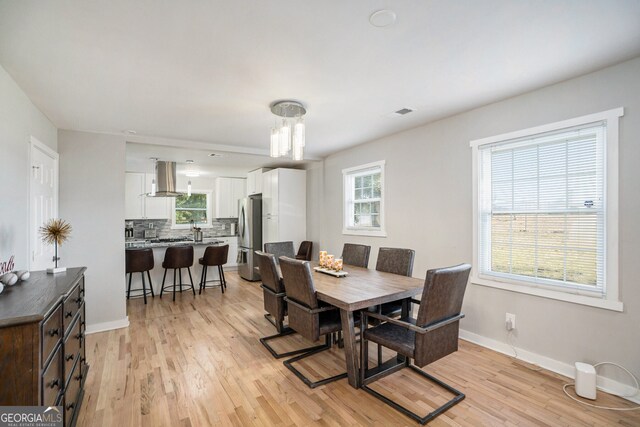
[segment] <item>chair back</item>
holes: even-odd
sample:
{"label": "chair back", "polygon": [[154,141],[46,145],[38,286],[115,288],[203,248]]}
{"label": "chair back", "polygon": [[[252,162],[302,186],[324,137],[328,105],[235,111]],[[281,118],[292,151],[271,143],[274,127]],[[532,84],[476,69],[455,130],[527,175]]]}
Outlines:
{"label": "chair back", "polygon": [[378,254],[376,265],[376,270],[409,277],[412,275],[413,265],[415,255],[415,251],[410,249],[392,248],[380,248]]}
{"label": "chair back", "polygon": [[143,248],[141,249],[127,249],[125,252],[126,256],[125,259],[126,269],[126,273],[141,272],[152,270],[154,267],[154,259],[153,252],[151,248]]}
{"label": "chair back", "polygon": [[268,288],[275,293],[283,293],[285,290],[279,273],[275,256],[272,254],[261,251],[255,251],[255,254],[258,260],[258,266],[260,270],[260,274],[263,284]]}
{"label": "chair back", "polygon": [[169,247],[166,249],[163,263],[163,268],[175,269],[179,268],[183,268],[192,267],[194,260],[194,251],[193,246],[176,246],[172,247]]}
{"label": "chair back", "polygon": [[[428,270],[425,280],[425,284],[417,317],[416,324],[422,327],[432,325],[460,314],[464,296],[471,268],[470,264],[461,264],[457,266]],[[459,320],[423,334],[415,334],[415,364],[420,367],[433,362],[451,353],[455,352],[458,348]]]}
{"label": "chair back", "polygon": [[283,256],[291,258],[295,258],[295,252],[294,245],[292,241],[285,241],[283,242],[272,242],[264,244],[264,252],[266,252],[275,255],[277,261],[279,262],[279,257]]}
{"label": "chair back", "polygon": [[228,259],[229,245],[225,245],[221,246],[208,246],[205,250],[203,257],[203,261],[204,265],[211,266],[215,266],[222,265],[226,264]]}
{"label": "chair back", "polygon": [[298,252],[296,255],[296,259],[309,261],[311,260],[313,243],[310,241],[303,241],[300,245]]}
{"label": "chair back", "polygon": [[369,258],[371,248],[370,246],[357,244],[345,243],[343,247],[342,255],[343,263],[349,265],[359,267],[368,268]]}
{"label": "chair back", "polygon": [[[314,309],[318,308],[318,302],[309,261],[296,260],[286,257],[280,257],[280,263],[284,284],[286,291],[287,299],[303,306],[308,309]],[[304,337],[312,341],[319,339],[319,313],[311,313],[293,303],[287,304],[289,327],[299,333]]]}

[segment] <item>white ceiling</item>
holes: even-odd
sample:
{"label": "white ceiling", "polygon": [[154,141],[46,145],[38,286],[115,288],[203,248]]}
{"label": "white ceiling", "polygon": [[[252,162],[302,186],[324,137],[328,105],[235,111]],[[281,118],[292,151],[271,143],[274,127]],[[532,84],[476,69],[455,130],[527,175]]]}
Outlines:
{"label": "white ceiling", "polygon": [[[267,107],[277,99],[301,100],[307,108],[307,153],[316,157],[581,74],[640,55],[640,0],[620,0],[458,0],[454,1],[356,0],[301,1],[297,0],[171,1],[0,0],[0,63],[58,128],[110,132],[135,129],[140,140],[159,137],[265,150],[274,117]],[[367,21],[372,12],[385,8],[393,9],[398,17],[395,26],[376,29]],[[418,110],[402,118],[389,113],[408,106]]]}

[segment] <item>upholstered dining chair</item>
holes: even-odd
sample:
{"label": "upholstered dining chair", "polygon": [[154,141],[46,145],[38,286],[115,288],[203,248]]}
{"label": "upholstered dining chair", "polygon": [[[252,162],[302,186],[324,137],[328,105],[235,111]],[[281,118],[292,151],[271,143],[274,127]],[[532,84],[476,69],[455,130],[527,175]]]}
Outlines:
{"label": "upholstered dining chair", "polygon": [[322,347],[318,346],[299,349],[283,353],[279,353],[267,342],[296,332],[284,324],[284,320],[287,314],[287,304],[284,298],[286,294],[284,284],[278,268],[275,255],[256,250],[255,254],[258,260],[258,264],[262,281],[263,297],[264,308],[266,312],[265,318],[275,326],[278,333],[267,337],[260,338],[260,341],[271,354],[277,359],[313,350]]}
{"label": "upholstered dining chair", "polygon": [[369,258],[371,247],[366,245],[355,244],[349,243],[345,243],[343,247],[342,256],[343,264],[350,265],[358,267],[368,268]]}
{"label": "upholstered dining chair", "polygon": [[[451,386],[419,369],[458,350],[459,322],[464,316],[461,309],[471,267],[468,263],[452,267],[428,270],[421,300],[411,300],[420,305],[416,319],[408,318],[396,319],[376,313],[362,312],[362,328],[367,328],[367,317],[373,317],[384,322],[376,326],[362,331],[361,348],[360,378],[363,389],[399,411],[419,422],[425,424],[464,399],[465,395]],[[414,413],[375,390],[369,387],[371,383],[403,368],[408,367],[453,394],[453,398],[424,417]],[[390,366],[378,365],[373,374],[369,375],[368,360],[368,341],[378,343],[404,356],[404,360],[395,362]]]}
{"label": "upholstered dining chair", "polygon": [[298,252],[295,257],[296,259],[309,261],[311,260],[313,244],[311,241],[303,241],[300,245],[298,251]]}
{"label": "upholstered dining chair", "polygon": [[282,242],[274,242],[264,243],[264,252],[269,253],[275,255],[276,262],[279,262],[279,257],[284,256],[291,258],[295,258],[295,252],[294,245],[292,241],[284,241]]}
{"label": "upholstered dining chair", "polygon": [[292,365],[294,363],[322,351],[330,349],[332,342],[331,338],[332,334],[342,329],[340,315],[338,310],[335,306],[321,304],[317,298],[311,267],[309,261],[301,261],[286,257],[280,257],[280,265],[286,292],[285,302],[287,301],[289,326],[307,339],[313,342],[317,341],[321,336],[325,335],[325,344],[315,349],[284,361],[284,365],[290,370],[308,386],[312,388],[347,377],[347,372],[313,382]]}

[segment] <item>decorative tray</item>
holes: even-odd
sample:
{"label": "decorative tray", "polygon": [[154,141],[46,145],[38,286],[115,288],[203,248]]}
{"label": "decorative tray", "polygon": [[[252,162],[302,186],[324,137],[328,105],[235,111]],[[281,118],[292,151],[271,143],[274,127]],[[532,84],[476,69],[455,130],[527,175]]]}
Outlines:
{"label": "decorative tray", "polygon": [[334,276],[335,277],[344,277],[348,275],[349,274],[345,271],[337,271],[317,266],[313,268],[315,271]]}

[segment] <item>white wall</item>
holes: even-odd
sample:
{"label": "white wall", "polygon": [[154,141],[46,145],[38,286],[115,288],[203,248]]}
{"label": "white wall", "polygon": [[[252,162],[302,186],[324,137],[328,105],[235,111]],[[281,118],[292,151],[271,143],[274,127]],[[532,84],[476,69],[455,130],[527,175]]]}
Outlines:
{"label": "white wall", "polygon": [[[375,266],[378,248],[382,246],[414,248],[416,252],[414,276],[424,278],[427,269],[472,261],[472,200],[471,151],[468,141],[619,107],[625,107],[625,114],[620,123],[620,215],[620,294],[626,309],[621,313],[474,285],[469,286],[465,299],[463,329],[479,338],[504,346],[507,340],[504,324],[506,311],[517,314],[516,347],[549,358],[547,365],[556,364],[556,370],[569,371],[574,361],[613,361],[622,364],[640,378],[640,263],[637,256],[640,243],[640,85],[640,57],[603,70],[496,103],[343,151],[330,156],[324,162],[324,181],[322,186],[308,185],[322,194],[324,202],[321,210],[309,209],[309,235],[319,240],[323,249],[339,254],[345,241],[372,245],[371,268]],[[386,160],[386,210],[387,238],[342,236],[342,169],[382,159]],[[606,376],[625,382],[630,381],[612,368],[600,370]]]}
{"label": "white wall", "polygon": [[58,134],[58,145],[60,157],[60,214],[73,226],[72,239],[60,249],[66,265],[87,266],[86,279],[87,331],[91,332],[127,326],[125,286],[124,235],[125,141],[124,137],[83,132],[60,130]]}
{"label": "white wall", "polygon": [[7,72],[0,65],[0,183],[2,195],[2,203],[0,203],[0,262],[6,262],[10,256],[15,255],[15,269],[28,269],[29,219],[29,170],[30,136],[34,137],[54,150],[57,150],[57,129],[32,103]]}

